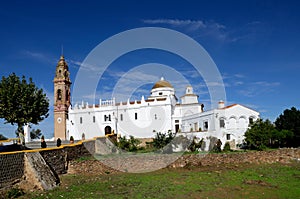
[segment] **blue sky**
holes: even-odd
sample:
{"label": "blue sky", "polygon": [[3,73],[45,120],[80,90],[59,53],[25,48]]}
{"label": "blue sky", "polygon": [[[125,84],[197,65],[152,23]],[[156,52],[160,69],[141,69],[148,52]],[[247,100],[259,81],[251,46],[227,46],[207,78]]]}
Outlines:
{"label": "blue sky", "polygon": [[[300,16],[299,10],[300,4],[296,1],[164,1],[154,1],[13,1],[1,2],[0,11],[0,76],[6,76],[13,72],[21,76],[32,77],[37,86],[43,88],[49,97],[51,105],[50,110],[50,116],[38,126],[34,127],[42,129],[43,134],[49,138],[53,136],[53,80],[56,65],[61,53],[61,46],[63,45],[65,57],[69,65],[72,81],[74,81],[78,69],[85,58],[99,43],[116,34],[130,29],[144,27],[162,27],[176,30],[189,36],[198,42],[204,47],[216,64],[223,78],[226,90],[227,104],[238,103],[245,105],[260,112],[262,117],[273,120],[285,109],[294,106],[300,108],[299,76],[300,68],[300,28],[299,24]],[[201,76],[197,75],[189,63],[175,55],[164,51],[147,49],[136,51],[125,55],[117,59],[104,74],[102,83],[98,85],[97,96],[106,99],[111,98],[111,90],[121,77],[132,68],[138,65],[150,63],[159,63],[170,66],[188,78],[195,91],[199,96],[199,101],[209,107],[209,95]],[[133,94],[132,99],[138,99],[143,95],[147,96],[151,87],[160,77],[143,73],[132,73],[134,78],[147,80],[148,84],[142,86]],[[0,133],[10,137],[14,137],[15,128],[0,119]],[[175,88],[178,96],[182,95],[186,86],[181,82],[171,81]]]}

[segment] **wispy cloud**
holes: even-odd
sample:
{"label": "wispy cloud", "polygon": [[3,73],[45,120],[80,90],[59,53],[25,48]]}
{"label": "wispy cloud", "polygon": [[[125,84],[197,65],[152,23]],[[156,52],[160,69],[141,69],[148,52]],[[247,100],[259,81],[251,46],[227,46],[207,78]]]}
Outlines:
{"label": "wispy cloud", "polygon": [[94,72],[99,72],[101,68],[100,67],[100,66],[90,64],[81,62],[80,61],[70,60],[72,59],[67,59],[67,63],[68,62],[70,66],[77,68],[81,68],[87,71]]}
{"label": "wispy cloud", "polygon": [[43,54],[38,52],[33,52],[28,50],[24,50],[26,51],[23,51],[24,55],[25,55],[36,58],[41,59],[43,59],[47,57]]}
{"label": "wispy cloud", "polygon": [[238,91],[241,95],[248,97],[253,97],[267,93],[274,92],[276,87],[280,86],[280,82],[272,82],[260,81],[256,81],[258,82],[253,82],[248,84],[244,86],[244,88]]}
{"label": "wispy cloud", "polygon": [[173,28],[177,28],[189,34],[194,38],[203,37],[207,38],[207,37],[216,39],[216,40],[224,42],[236,42],[242,40],[248,40],[249,38],[253,38],[258,34],[262,33],[264,29],[264,25],[260,21],[256,21],[250,22],[238,27],[230,27],[212,20],[202,20],[180,19],[170,19],[166,18],[166,19],[160,18],[162,19],[145,19],[141,20],[144,24],[159,25],[163,25],[170,26]]}
{"label": "wispy cloud", "polygon": [[58,61],[53,59],[48,55],[46,54],[45,53],[32,51],[28,50],[22,50],[24,51],[20,51],[22,52],[20,53],[23,57],[32,59],[37,60],[43,62],[51,63],[52,64],[56,64],[54,63]]}
{"label": "wispy cloud", "polygon": [[145,19],[147,20],[142,20],[143,23],[150,24],[166,24],[174,26],[185,27],[187,27],[190,31],[194,30],[207,28],[207,24],[206,24],[201,20],[188,20],[170,19]]}
{"label": "wispy cloud", "polygon": [[193,36],[197,37],[206,36],[210,36],[215,38],[219,40],[224,40],[228,37],[225,25],[212,21],[196,20],[184,19],[186,20],[176,19],[145,19],[141,21],[146,24],[156,25],[169,25],[173,27],[174,28],[180,28],[185,31],[193,34]]}

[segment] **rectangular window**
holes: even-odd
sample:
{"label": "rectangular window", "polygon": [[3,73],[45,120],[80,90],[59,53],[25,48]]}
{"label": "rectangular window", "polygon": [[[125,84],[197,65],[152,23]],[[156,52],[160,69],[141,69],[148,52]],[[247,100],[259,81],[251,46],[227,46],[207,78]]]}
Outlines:
{"label": "rectangular window", "polygon": [[80,124],[84,123],[83,122],[83,120],[81,116],[80,118]]}
{"label": "rectangular window", "polygon": [[220,128],[225,128],[225,123],[224,119],[220,119]]}
{"label": "rectangular window", "polygon": [[203,130],[206,131],[208,130],[208,121],[205,121],[203,124]]}
{"label": "rectangular window", "polygon": [[120,114],[120,120],[123,121],[123,114]]}
{"label": "rectangular window", "polygon": [[96,119],[94,115],[93,118],[93,123],[95,123]]}
{"label": "rectangular window", "polygon": [[160,92],[159,91],[159,95],[162,95],[164,93]]}
{"label": "rectangular window", "polygon": [[135,120],[137,120],[137,113],[135,113]]}
{"label": "rectangular window", "polygon": [[226,134],[226,139],[229,140],[230,140],[230,134]]}
{"label": "rectangular window", "polygon": [[104,121],[106,122],[107,121],[111,121],[111,116],[110,115],[106,116],[108,115],[104,115]]}
{"label": "rectangular window", "polygon": [[175,120],[175,123],[179,123],[179,120]]}

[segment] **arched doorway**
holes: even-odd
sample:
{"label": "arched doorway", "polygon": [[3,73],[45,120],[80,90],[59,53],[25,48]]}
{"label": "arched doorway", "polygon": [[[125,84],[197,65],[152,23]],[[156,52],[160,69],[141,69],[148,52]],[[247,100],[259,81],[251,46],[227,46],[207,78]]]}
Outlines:
{"label": "arched doorway", "polygon": [[110,126],[106,126],[104,130],[105,130],[105,135],[111,134],[111,127]]}

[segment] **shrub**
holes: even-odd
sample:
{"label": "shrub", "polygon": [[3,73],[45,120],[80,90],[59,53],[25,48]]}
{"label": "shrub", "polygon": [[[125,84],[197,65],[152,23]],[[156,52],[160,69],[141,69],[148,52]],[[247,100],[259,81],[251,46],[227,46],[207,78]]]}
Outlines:
{"label": "shrub", "polygon": [[167,134],[165,134],[160,132],[156,133],[156,135],[154,139],[153,140],[153,147],[157,148],[155,149],[160,149],[164,147],[165,146],[170,143],[175,136],[175,134],[170,131],[169,130]]}
{"label": "shrub", "polygon": [[23,190],[18,188],[14,188],[10,189],[7,193],[7,198],[17,198],[24,195],[25,194]]}
{"label": "shrub", "polygon": [[223,151],[226,152],[231,151],[230,143],[228,142],[226,142],[224,146]]}
{"label": "shrub", "polygon": [[141,142],[141,141],[135,138],[133,137],[135,136],[130,136],[129,140],[128,138],[127,140],[125,136],[121,137],[120,136],[118,143],[117,141],[117,146],[122,149],[127,151],[134,152],[132,151],[136,151],[138,150],[138,146]]}
{"label": "shrub", "polygon": [[196,141],[196,137],[194,137],[191,143],[188,148],[189,150],[189,151],[193,152],[198,151],[201,147],[203,143],[203,138],[198,142]]}

